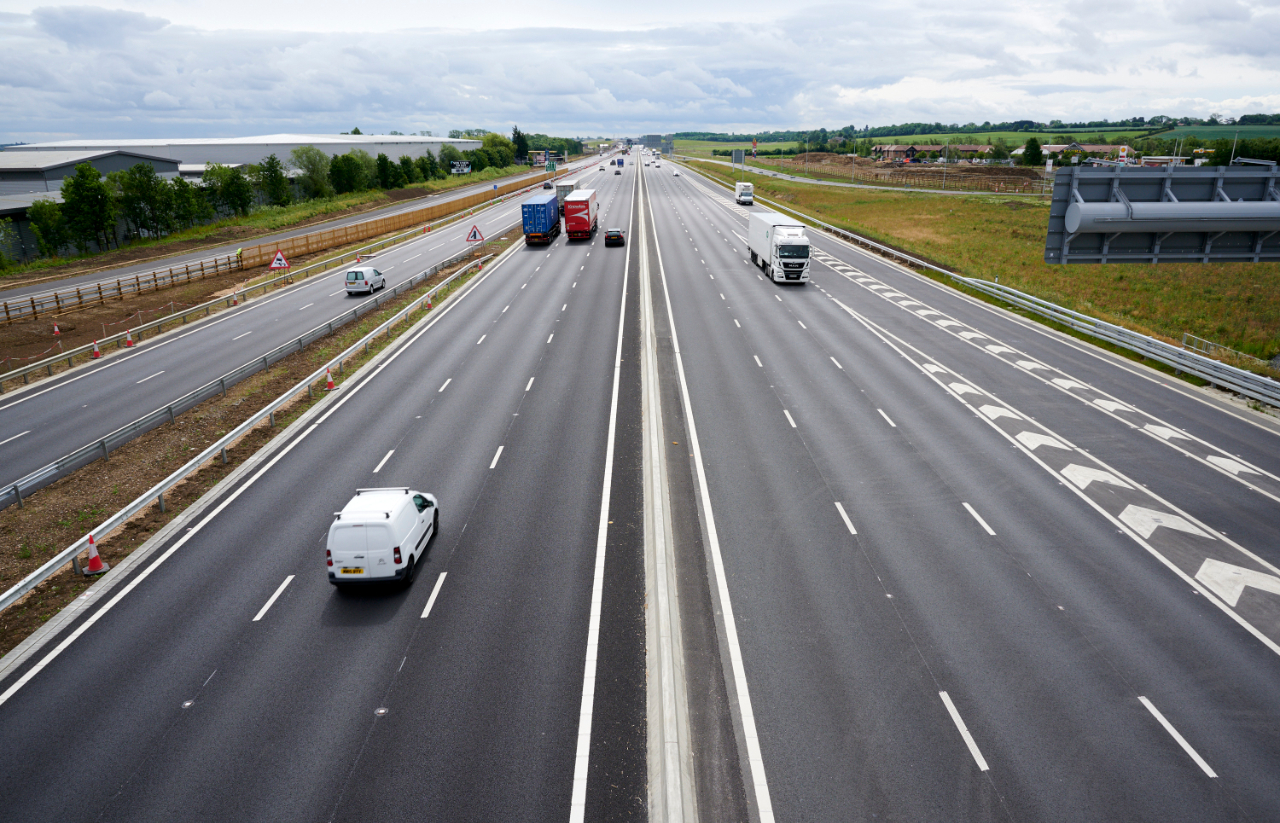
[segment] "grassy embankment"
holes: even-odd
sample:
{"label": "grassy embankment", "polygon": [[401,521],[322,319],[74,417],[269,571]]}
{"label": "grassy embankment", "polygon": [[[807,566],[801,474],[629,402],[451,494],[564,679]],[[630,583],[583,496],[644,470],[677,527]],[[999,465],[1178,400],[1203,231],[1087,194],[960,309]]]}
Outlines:
{"label": "grassy embankment", "polygon": [[[991,279],[997,275],[1002,283],[1058,304],[1178,344],[1184,331],[1268,360],[1280,352],[1280,264],[1132,264],[1051,266],[1042,261],[1048,213],[1048,203],[1026,199],[1010,200],[988,196],[942,195],[814,186],[750,174],[757,195],[800,209],[822,220],[914,254],[968,276]],[[692,165],[703,173],[731,184],[734,177],[725,167],[695,161]]]}
{"label": "grassy embankment", "polygon": [[[380,190],[351,193],[284,206],[257,206],[245,217],[231,217],[183,230],[158,239],[136,240],[123,247],[121,251],[150,250],[157,256],[190,249],[176,249],[170,252],[166,247],[195,242],[224,235],[231,229],[241,229],[237,236],[247,238],[254,235],[288,228],[314,219],[355,209],[368,210],[400,201],[529,172],[528,166],[514,166],[503,169],[488,169],[468,175],[460,175],[441,180],[411,184],[393,194]],[[71,263],[100,260],[108,265],[115,250],[103,254],[97,253],[56,258],[42,258],[0,272],[0,282]]]}

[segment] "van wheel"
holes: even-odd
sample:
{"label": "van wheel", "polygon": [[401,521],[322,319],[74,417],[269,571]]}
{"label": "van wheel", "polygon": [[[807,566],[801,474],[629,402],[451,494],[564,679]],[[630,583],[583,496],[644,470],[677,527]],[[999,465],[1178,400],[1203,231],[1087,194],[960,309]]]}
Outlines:
{"label": "van wheel", "polygon": [[411,557],[408,564],[403,580],[405,587],[409,586],[413,581],[416,569],[415,559]]}

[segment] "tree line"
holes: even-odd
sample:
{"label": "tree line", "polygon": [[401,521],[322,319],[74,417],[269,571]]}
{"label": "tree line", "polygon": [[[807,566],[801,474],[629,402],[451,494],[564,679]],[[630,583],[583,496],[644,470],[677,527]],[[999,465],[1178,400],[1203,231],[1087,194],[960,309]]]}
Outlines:
{"label": "tree line", "polygon": [[[257,209],[287,206],[296,202],[371,190],[402,188],[410,184],[449,178],[454,160],[469,162],[471,172],[510,167],[534,148],[544,135],[526,135],[515,128],[511,140],[497,133],[484,134],[481,147],[463,152],[449,144],[441,146],[438,158],[429,152],[418,158],[402,156],[396,161],[381,153],[375,157],[358,148],[334,157],[311,145],[298,147],[283,161],[274,154],[241,169],[210,163],[196,184],[179,177],[166,180],[147,162],[103,175],[89,163],[80,164],[61,186],[62,204],[49,199],[36,200],[26,211],[41,257],[56,257],[70,247],[84,254],[92,249],[107,250],[135,238],[159,238],[181,230],[227,217],[244,216]],[[0,228],[0,242],[14,239],[11,222]]]}

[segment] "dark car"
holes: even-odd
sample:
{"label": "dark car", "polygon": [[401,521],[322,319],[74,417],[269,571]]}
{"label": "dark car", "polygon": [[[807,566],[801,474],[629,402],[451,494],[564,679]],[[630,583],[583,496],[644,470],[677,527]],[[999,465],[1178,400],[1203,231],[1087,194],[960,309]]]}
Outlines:
{"label": "dark car", "polygon": [[620,246],[625,245],[625,241],[624,232],[620,229],[607,229],[605,233],[605,246]]}

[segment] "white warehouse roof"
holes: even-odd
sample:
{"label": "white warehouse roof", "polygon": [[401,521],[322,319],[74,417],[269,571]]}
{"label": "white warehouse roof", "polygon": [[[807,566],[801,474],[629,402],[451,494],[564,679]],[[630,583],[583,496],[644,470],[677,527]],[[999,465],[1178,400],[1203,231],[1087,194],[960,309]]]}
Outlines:
{"label": "white warehouse roof", "polygon": [[450,144],[462,151],[478,148],[483,144],[477,140],[399,135],[331,135],[277,134],[230,138],[71,140],[27,144],[8,147],[4,153],[30,151],[93,151],[126,150],[176,160],[183,164],[221,163],[226,164],[255,164],[273,153],[284,162],[295,147],[311,145],[331,155],[340,155],[358,147],[374,156],[383,152],[394,160],[404,155],[416,158],[429,152],[438,156],[441,145]]}

